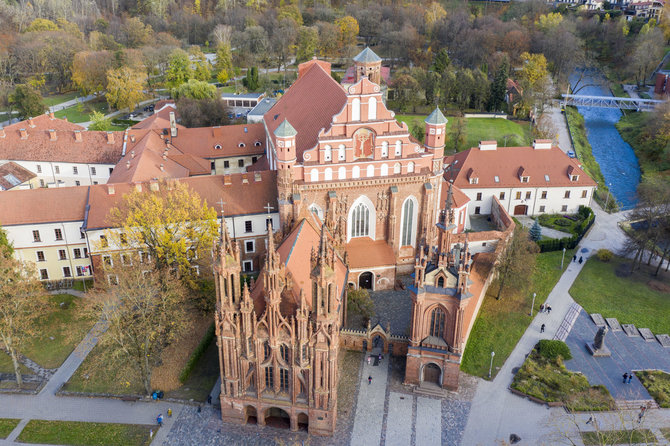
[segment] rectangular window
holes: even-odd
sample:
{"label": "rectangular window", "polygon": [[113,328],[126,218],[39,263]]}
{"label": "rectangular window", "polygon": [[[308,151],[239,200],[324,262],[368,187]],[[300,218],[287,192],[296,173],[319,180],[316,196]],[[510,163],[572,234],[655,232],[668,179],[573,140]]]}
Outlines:
{"label": "rectangular window", "polygon": [[563,205],[561,209],[561,212],[567,212],[568,207],[567,205]]}
{"label": "rectangular window", "polygon": [[97,174],[96,169],[96,167],[91,167],[90,170],[92,176],[95,176]]}
{"label": "rectangular window", "polygon": [[525,176],[521,177],[521,182],[524,183],[528,183],[529,181],[529,177]]}
{"label": "rectangular window", "polygon": [[109,275],[107,276],[108,284],[111,285],[118,285],[118,277],[115,275]]}
{"label": "rectangular window", "polygon": [[526,198],[527,200],[531,198],[531,192],[529,191],[527,191],[525,196],[525,200]]}
{"label": "rectangular window", "polygon": [[570,198],[570,192],[568,189],[566,192],[565,190],[564,198]]}
{"label": "rectangular window", "polygon": [[500,192],[499,197],[500,200],[504,200],[505,198],[505,192]]}
{"label": "rectangular window", "polygon": [[252,221],[251,220],[247,220],[246,222],[245,220],[245,232],[250,233],[248,232],[253,232],[252,223]]}
{"label": "rectangular window", "polygon": [[288,392],[289,388],[289,375],[288,370],[284,369],[280,369],[280,391],[283,391]]}
{"label": "rectangular window", "polygon": [[83,230],[80,229],[80,238],[83,239],[85,238],[85,234]]}
{"label": "rectangular window", "polygon": [[128,244],[127,238],[126,234],[122,232],[122,233],[119,234],[119,238],[121,245],[125,245],[124,246]]}
{"label": "rectangular window", "polygon": [[109,168],[109,175],[111,175],[113,171],[113,168]]}
{"label": "rectangular window", "polygon": [[267,218],[266,221],[266,229],[269,226],[271,228],[273,227],[273,223],[272,218]]}
{"label": "rectangular window", "polygon": [[78,168],[77,166],[73,166],[73,175],[78,175]]}
{"label": "rectangular window", "polygon": [[80,277],[85,275],[85,270],[83,266],[76,266],[76,274],[79,278]]}
{"label": "rectangular window", "polygon": [[541,199],[546,199],[547,197],[547,191],[542,191],[541,195]]}
{"label": "rectangular window", "polygon": [[41,165],[36,165],[36,169],[37,173],[42,173],[42,170]]}
{"label": "rectangular window", "polygon": [[54,166],[54,170],[56,174],[60,174],[60,170],[59,166]]}
{"label": "rectangular window", "polygon": [[244,165],[244,159],[240,159],[239,161],[238,159],[238,167],[244,167],[245,163]]}
{"label": "rectangular window", "polygon": [[210,163],[210,170],[215,171],[215,162],[213,161],[211,162]]}
{"label": "rectangular window", "polygon": [[251,241],[246,241],[245,244],[245,253],[251,253],[255,252],[255,243],[252,239]]}
{"label": "rectangular window", "polygon": [[395,145],[395,156],[398,157],[402,156],[402,145],[400,141],[397,141]]}
{"label": "rectangular window", "polygon": [[48,270],[46,269],[40,269],[40,274],[41,280],[48,280],[49,278],[48,274]]}
{"label": "rectangular window", "polygon": [[89,257],[87,248],[84,248],[84,257],[87,258]]}
{"label": "rectangular window", "polygon": [[522,192],[518,191],[516,193],[516,200],[520,200],[521,198],[521,193]]}
{"label": "rectangular window", "polygon": [[140,263],[147,263],[150,261],[150,257],[149,253],[141,251],[140,250],[139,255]]}
{"label": "rectangular window", "polygon": [[75,186],[79,186],[81,185],[80,182],[81,181],[75,180]]}
{"label": "rectangular window", "polygon": [[274,387],[273,382],[273,367],[266,367],[265,370],[265,384],[266,388],[272,389]]}
{"label": "rectangular window", "polygon": [[107,255],[102,257],[103,263],[106,266],[113,266],[113,264],[112,257],[109,255]]}
{"label": "rectangular window", "polygon": [[481,210],[480,207],[475,207],[475,209],[474,213],[477,215],[479,215]]}
{"label": "rectangular window", "polygon": [[33,241],[36,242],[41,242],[41,239],[40,234],[38,230],[34,230],[32,231],[33,237]]}
{"label": "rectangular window", "polygon": [[66,278],[72,277],[72,276],[71,272],[70,267],[63,267],[63,276]]}
{"label": "rectangular window", "polygon": [[545,206],[543,205],[539,207],[539,212],[544,213],[545,211]]}
{"label": "rectangular window", "polygon": [[45,183],[43,179],[41,179],[39,180],[40,186],[40,187],[44,188],[45,187]]}
{"label": "rectangular window", "polygon": [[243,271],[245,272],[249,272],[253,271],[253,261],[244,261],[243,264]]}
{"label": "rectangular window", "polygon": [[105,235],[101,235],[100,237],[100,241],[101,247],[105,248],[109,246],[108,243],[107,239]]}
{"label": "rectangular window", "polygon": [[480,192],[478,193],[477,193],[476,197],[476,201],[481,201],[482,199],[482,193]]}
{"label": "rectangular window", "polygon": [[121,261],[122,265],[127,266],[128,266],[132,265],[132,259],[130,255],[128,254],[121,254]]}
{"label": "rectangular window", "polygon": [[36,253],[37,257],[37,261],[40,262],[44,262],[45,260],[45,256],[43,251],[37,251]]}
{"label": "rectangular window", "polygon": [[230,161],[226,160],[224,162],[224,167],[225,169],[229,168],[229,162]]}
{"label": "rectangular window", "polygon": [[587,190],[583,190],[582,193],[581,198],[587,198],[588,191]]}
{"label": "rectangular window", "polygon": [[98,181],[93,181],[93,185],[95,185],[99,184]]}
{"label": "rectangular window", "polygon": [[59,260],[66,260],[67,258],[66,254],[66,250],[62,249],[58,251],[59,253]]}
{"label": "rectangular window", "polygon": [[80,248],[76,248],[73,250],[74,258],[77,259],[81,258],[81,250]]}

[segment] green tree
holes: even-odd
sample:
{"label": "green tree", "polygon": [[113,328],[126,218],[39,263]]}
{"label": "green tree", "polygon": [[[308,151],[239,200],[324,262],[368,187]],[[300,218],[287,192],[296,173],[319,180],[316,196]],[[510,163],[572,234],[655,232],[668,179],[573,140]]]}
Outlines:
{"label": "green tree", "polygon": [[169,67],[166,73],[167,84],[173,88],[178,86],[186,82],[191,78],[193,74],[188,54],[184,51],[180,49],[176,49],[170,54]]}
{"label": "green tree", "polygon": [[13,255],[14,249],[12,243],[8,239],[6,231],[0,226],[0,256],[9,256]]}
{"label": "green tree", "polygon": [[222,83],[226,83],[230,79],[234,77],[234,72],[233,67],[231,50],[230,45],[225,43],[218,46],[216,54],[216,59],[215,70],[217,74],[217,80]]}
{"label": "green tree", "polygon": [[92,114],[88,117],[91,123],[88,127],[89,130],[102,131],[107,131],[111,129],[112,125],[111,118],[107,118],[104,114],[98,111],[94,110]]}
{"label": "green tree", "polygon": [[536,258],[539,248],[536,243],[530,239],[528,231],[520,226],[516,226],[514,232],[509,240],[505,249],[498,258],[498,262],[496,266],[498,290],[496,296],[496,300],[511,293],[525,293],[528,288],[531,281],[531,276],[535,266]]}
{"label": "green tree", "polygon": [[490,91],[488,107],[488,111],[500,111],[505,103],[507,90],[507,81],[509,74],[509,66],[507,61],[505,58],[496,72],[494,80],[490,86]]}
{"label": "green tree", "polygon": [[191,62],[192,73],[191,77],[197,80],[204,81],[209,80],[211,76],[211,64],[207,59],[205,55],[198,46],[192,46],[189,51],[189,58]]}
{"label": "green tree", "polygon": [[297,43],[296,58],[297,62],[303,62],[311,59],[315,56],[319,43],[319,38],[318,29],[315,27],[306,27],[304,26],[299,28],[298,32]]}
{"label": "green tree", "polygon": [[144,97],[143,91],[145,76],[141,72],[133,70],[127,67],[123,67],[118,69],[108,71],[108,82],[106,98],[109,105],[119,110],[127,108],[130,110],[138,106]]}
{"label": "green tree", "polygon": [[43,113],[46,109],[41,96],[34,88],[26,84],[18,84],[9,98],[9,104],[17,110],[21,118],[35,117]]}
{"label": "green tree", "polygon": [[243,80],[244,86],[250,91],[256,91],[259,87],[258,69],[254,66],[247,70],[246,76]]}
{"label": "green tree", "polygon": [[542,238],[542,229],[538,222],[537,218],[529,231],[529,235],[532,240],[536,242],[540,241]]}
{"label": "green tree", "polygon": [[364,326],[370,318],[374,315],[374,304],[367,289],[360,288],[355,290],[351,288],[347,293],[347,309],[353,313],[361,315],[363,319]]}
{"label": "green tree", "polygon": [[177,87],[172,89],[171,94],[173,98],[177,100],[183,98],[187,98],[199,100],[202,99],[213,99],[217,97],[217,90],[215,86],[206,82],[193,79],[189,79],[188,82],[182,84]]}
{"label": "green tree", "polygon": [[449,58],[447,49],[443,48],[435,55],[433,63],[433,68],[439,75],[445,72],[451,63]]}

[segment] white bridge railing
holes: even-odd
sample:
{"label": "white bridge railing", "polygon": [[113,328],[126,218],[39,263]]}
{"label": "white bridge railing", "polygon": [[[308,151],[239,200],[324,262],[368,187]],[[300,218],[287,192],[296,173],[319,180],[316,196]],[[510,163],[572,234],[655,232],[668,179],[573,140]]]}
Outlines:
{"label": "white bridge railing", "polygon": [[610,108],[641,111],[652,111],[658,104],[666,102],[662,100],[633,98],[629,98],[606,96],[594,96],[580,95],[562,94],[564,105]]}

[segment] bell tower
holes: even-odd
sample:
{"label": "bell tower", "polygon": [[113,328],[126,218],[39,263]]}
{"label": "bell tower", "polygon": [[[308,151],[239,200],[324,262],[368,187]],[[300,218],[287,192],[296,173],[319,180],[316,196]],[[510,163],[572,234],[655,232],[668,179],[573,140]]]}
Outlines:
{"label": "bell tower", "polygon": [[368,47],[367,47],[354,58],[355,80],[356,84],[363,77],[367,77],[372,82],[378,85],[381,85],[381,65],[382,59],[377,55]]}
{"label": "bell tower", "polygon": [[296,140],[297,132],[286,118],[274,132],[276,143],[277,179],[279,213],[281,229],[285,232],[293,220],[293,215],[292,198],[293,192],[294,170],[297,159],[296,154]]}
{"label": "bell tower", "polygon": [[426,118],[425,122],[426,126],[425,131],[425,146],[426,150],[433,153],[433,171],[435,175],[441,170],[442,164],[442,159],[444,155],[445,139],[446,123],[448,122],[438,107]]}

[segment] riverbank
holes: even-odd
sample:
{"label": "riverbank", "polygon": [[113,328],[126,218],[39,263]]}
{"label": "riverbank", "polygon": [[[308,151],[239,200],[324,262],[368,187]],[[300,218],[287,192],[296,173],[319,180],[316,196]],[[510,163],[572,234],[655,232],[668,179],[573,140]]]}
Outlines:
{"label": "riverbank", "polygon": [[[595,194],[595,198],[602,208],[609,212],[615,212],[617,208],[616,200],[610,199],[611,195],[599,165],[592,152],[592,148],[587,138],[584,118],[575,107],[565,106],[566,119],[575,151],[584,168],[591,177],[599,184]],[[607,209],[604,208],[607,203]]]}
{"label": "riverbank", "polygon": [[650,137],[646,130],[650,119],[654,119],[652,113],[644,112],[631,112],[623,116],[615,126],[623,138],[633,149],[638,159],[644,180],[660,175],[665,177],[670,169],[670,163],[664,155],[666,148]]}

